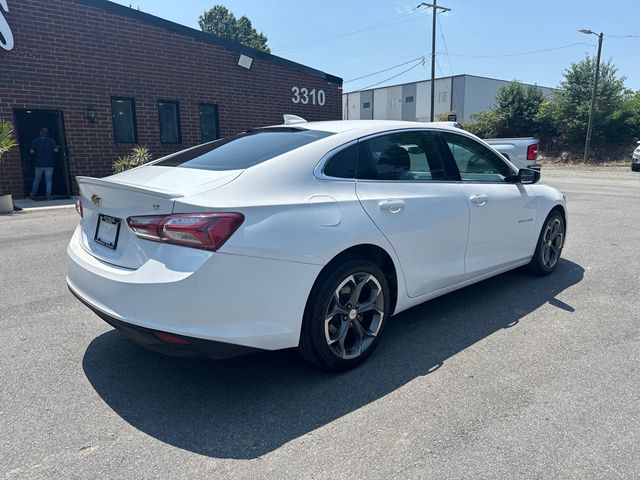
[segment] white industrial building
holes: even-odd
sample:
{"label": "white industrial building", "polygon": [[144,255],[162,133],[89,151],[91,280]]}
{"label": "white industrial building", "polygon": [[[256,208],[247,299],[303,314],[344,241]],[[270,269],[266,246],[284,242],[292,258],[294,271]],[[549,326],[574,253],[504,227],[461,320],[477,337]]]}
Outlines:
{"label": "white industrial building", "polygon": [[[378,119],[420,121],[429,121],[431,108],[430,95],[431,81],[428,80],[351,92],[343,94],[343,119]],[[470,121],[473,114],[490,109],[494,106],[496,94],[499,88],[510,83],[509,81],[464,74],[435,79],[435,117],[439,114],[456,113],[458,121]],[[546,87],[534,86],[541,90],[545,96],[550,96],[555,89]]]}

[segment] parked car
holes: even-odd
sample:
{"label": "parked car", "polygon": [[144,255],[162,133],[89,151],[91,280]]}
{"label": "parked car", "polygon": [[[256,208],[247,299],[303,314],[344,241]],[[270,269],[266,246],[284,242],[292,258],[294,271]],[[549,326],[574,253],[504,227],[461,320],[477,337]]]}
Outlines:
{"label": "parked car", "polygon": [[541,165],[537,162],[539,141],[535,138],[531,137],[524,137],[520,138],[501,138],[485,139],[485,141],[519,168],[541,169]]}
{"label": "parked car", "polygon": [[[521,137],[519,138],[496,138],[484,139],[484,141],[493,147],[518,168],[527,168],[541,170],[541,165],[537,162],[539,146],[539,141],[533,137]],[[435,122],[441,125],[446,125],[457,128],[462,129],[462,125],[454,121],[441,122]]]}
{"label": "parked car", "polygon": [[364,360],[376,347],[389,317],[425,301],[523,265],[537,275],[548,275],[556,269],[564,243],[567,214],[563,194],[539,182],[540,172],[516,167],[483,141],[462,130],[443,125],[393,121],[347,121],[309,122],[291,117],[284,125],[260,128],[176,153],[137,168],[105,178],[76,177],[81,193],[76,206],[82,218],[68,246],[68,285],[72,293],[110,324],[147,348],[177,355],[206,354],[216,359],[253,351],[296,347],[304,358],[329,370],[347,370]]}
{"label": "parked car", "polygon": [[632,159],[631,166],[632,171],[640,171],[640,141],[638,141],[638,145],[635,149],[632,155]]}

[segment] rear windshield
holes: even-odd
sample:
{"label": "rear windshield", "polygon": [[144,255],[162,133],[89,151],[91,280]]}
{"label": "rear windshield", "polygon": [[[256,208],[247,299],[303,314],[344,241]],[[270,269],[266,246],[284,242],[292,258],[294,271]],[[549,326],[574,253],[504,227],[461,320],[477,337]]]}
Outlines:
{"label": "rear windshield", "polygon": [[222,171],[227,170],[245,169],[333,134],[329,132],[284,127],[255,130],[205,144],[176,154],[155,164],[157,166],[178,167]]}

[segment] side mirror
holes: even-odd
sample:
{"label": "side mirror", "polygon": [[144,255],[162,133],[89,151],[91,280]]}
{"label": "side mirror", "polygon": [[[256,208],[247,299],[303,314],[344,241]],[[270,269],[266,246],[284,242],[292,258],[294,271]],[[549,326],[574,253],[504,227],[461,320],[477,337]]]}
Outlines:
{"label": "side mirror", "polygon": [[540,179],[541,174],[539,170],[531,169],[520,169],[518,173],[518,183],[525,184],[533,184],[537,183]]}

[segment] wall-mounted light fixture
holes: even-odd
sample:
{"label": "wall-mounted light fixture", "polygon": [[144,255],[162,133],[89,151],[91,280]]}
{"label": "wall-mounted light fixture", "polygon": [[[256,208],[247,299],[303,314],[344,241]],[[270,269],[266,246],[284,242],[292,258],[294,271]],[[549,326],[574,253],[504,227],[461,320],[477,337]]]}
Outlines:
{"label": "wall-mounted light fixture", "polygon": [[87,114],[87,119],[93,124],[96,120],[97,115],[96,108],[93,104],[91,104],[87,107],[86,116]]}
{"label": "wall-mounted light fixture", "polygon": [[241,54],[239,58],[238,65],[244,68],[249,69],[251,68],[253,60],[254,59],[245,55]]}

